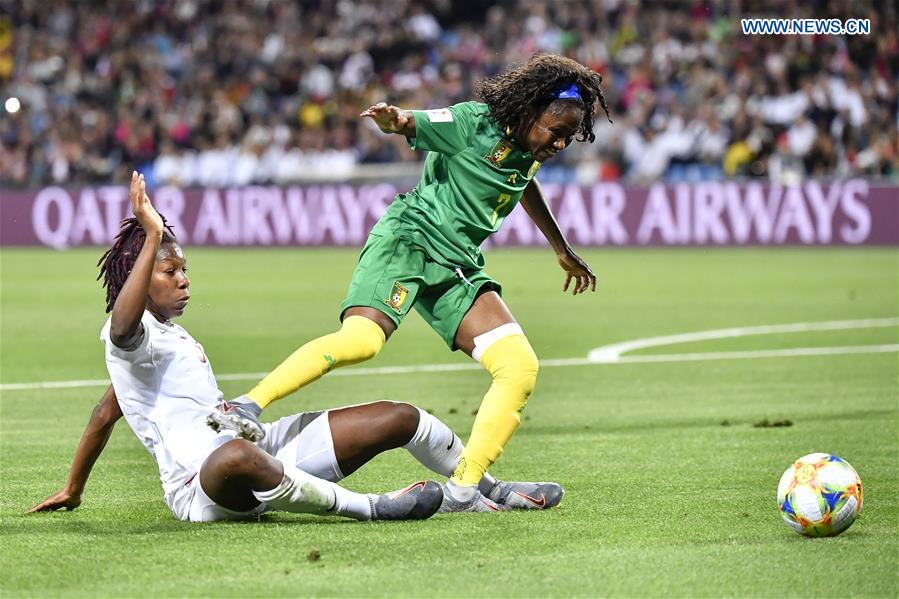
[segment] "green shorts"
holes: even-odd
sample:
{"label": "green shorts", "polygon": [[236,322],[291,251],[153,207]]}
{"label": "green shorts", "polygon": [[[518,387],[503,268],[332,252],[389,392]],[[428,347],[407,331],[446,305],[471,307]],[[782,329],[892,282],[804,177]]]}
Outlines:
{"label": "green shorts", "polygon": [[348,308],[360,306],[370,307],[385,313],[398,327],[412,306],[451,349],[455,349],[454,340],[457,329],[482,288],[488,286],[501,295],[501,286],[482,271],[453,269],[438,263],[421,247],[398,236],[371,234],[362,251],[351,281],[347,296],[341,306],[341,319]]}

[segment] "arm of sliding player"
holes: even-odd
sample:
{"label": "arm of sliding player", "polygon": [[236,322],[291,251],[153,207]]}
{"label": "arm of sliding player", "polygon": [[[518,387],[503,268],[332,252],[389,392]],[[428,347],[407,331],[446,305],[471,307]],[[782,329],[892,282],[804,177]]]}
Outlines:
{"label": "arm of sliding player", "polygon": [[129,196],[133,212],[146,234],[145,240],[133,267],[115,302],[111,315],[110,338],[114,345],[121,348],[133,347],[140,339],[143,333],[141,318],[145,310],[150,282],[157,254],[161,244],[163,229],[162,219],[153,207],[147,194],[144,177],[133,171]]}
{"label": "arm of sliding player", "polygon": [[110,385],[93,411],[73,457],[67,482],[63,488],[43,501],[32,507],[27,513],[58,510],[62,509],[73,510],[81,504],[82,495],[92,468],[105,447],[116,423],[122,416],[113,387]]}

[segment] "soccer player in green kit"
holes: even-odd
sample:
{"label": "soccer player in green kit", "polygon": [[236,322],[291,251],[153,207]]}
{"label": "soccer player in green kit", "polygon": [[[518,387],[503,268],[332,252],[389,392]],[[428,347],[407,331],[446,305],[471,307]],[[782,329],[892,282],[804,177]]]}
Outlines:
{"label": "soccer player in green kit", "polygon": [[399,195],[373,229],[362,251],[341,311],[341,329],[302,346],[244,396],[224,405],[210,415],[210,427],[235,429],[251,440],[259,437],[258,415],[268,405],[339,367],[374,358],[413,307],[453,350],[460,349],[482,364],[494,379],[479,408],[467,446],[460,451],[459,464],[445,488],[443,511],[500,511],[511,508],[543,509],[557,505],[564,490],[555,483],[501,483],[484,473],[497,459],[520,424],[520,415],[535,385],[539,364],[533,349],[501,297],[501,286],[483,271],[485,263],[480,247],[519,202],[549,242],[565,275],[563,290],[578,294],[595,289],[596,279],[588,265],[571,249],[550,212],[534,176],[542,164],[575,140],[594,142],[593,123],[597,101],[609,117],[598,74],[572,60],[554,55],[536,55],[523,65],[478,84],[476,91],[482,102],[465,102],[438,110],[405,110],[380,102],[360,114],[373,120],[384,133],[404,135],[413,149],[428,151],[420,182],[411,192]]}

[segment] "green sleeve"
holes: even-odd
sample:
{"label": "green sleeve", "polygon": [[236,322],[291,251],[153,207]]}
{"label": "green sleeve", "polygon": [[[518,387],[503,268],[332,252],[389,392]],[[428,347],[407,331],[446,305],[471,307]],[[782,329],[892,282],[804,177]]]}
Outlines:
{"label": "green sleeve", "polygon": [[450,155],[456,154],[470,145],[470,137],[475,128],[470,103],[464,103],[437,110],[413,110],[416,133],[414,137],[408,137],[408,143],[412,149],[432,151]]}

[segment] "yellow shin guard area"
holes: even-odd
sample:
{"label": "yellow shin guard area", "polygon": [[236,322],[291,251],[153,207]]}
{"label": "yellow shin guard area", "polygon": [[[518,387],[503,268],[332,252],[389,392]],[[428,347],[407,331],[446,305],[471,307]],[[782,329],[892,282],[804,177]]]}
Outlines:
{"label": "yellow shin guard area", "polygon": [[520,424],[520,415],[535,385],[539,364],[537,358],[526,337],[519,334],[499,339],[485,350],[481,358],[481,363],[493,377],[493,383],[483,399],[475,420],[470,437],[452,479],[457,485],[476,485],[490,466],[496,461]]}
{"label": "yellow shin guard area", "polygon": [[353,315],[344,319],[341,329],[336,332],[319,338],[309,342],[297,350],[262,380],[247,395],[263,408],[321,377],[329,371],[341,366],[350,365],[370,359],[377,355],[386,342],[384,331],[374,322],[364,317]]}

